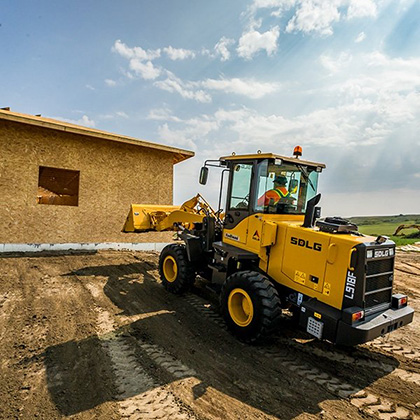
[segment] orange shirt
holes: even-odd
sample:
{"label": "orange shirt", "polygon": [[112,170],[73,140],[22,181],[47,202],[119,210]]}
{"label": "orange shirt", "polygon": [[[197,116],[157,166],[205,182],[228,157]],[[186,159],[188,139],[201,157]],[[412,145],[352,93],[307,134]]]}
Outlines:
{"label": "orange shirt", "polygon": [[267,206],[270,204],[270,200],[273,199],[273,204],[277,204],[280,200],[281,198],[285,198],[290,196],[290,194],[286,187],[282,186],[283,187],[277,187],[264,193],[258,200],[258,206]]}

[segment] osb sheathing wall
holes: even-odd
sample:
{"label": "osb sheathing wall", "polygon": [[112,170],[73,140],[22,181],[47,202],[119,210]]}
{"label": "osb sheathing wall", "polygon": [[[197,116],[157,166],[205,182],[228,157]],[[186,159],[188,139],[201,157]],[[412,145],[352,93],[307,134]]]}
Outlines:
{"label": "osb sheathing wall", "polygon": [[[141,242],[167,242],[171,234],[153,232],[137,234],[126,234],[121,231],[131,203],[172,204],[173,176],[173,155],[169,152],[141,147],[79,135],[8,121],[0,121],[0,243]],[[37,197],[39,166],[46,166],[80,171],[79,202],[78,207],[37,204]]]}

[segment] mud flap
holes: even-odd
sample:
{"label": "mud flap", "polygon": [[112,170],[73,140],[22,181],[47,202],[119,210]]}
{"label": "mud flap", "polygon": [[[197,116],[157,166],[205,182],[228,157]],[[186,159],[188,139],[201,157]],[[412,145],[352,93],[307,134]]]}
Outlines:
{"label": "mud flap", "polygon": [[179,236],[185,241],[188,258],[189,262],[195,262],[199,261],[202,257],[203,253],[202,244],[202,239],[197,236],[196,236],[189,234],[183,233]]}

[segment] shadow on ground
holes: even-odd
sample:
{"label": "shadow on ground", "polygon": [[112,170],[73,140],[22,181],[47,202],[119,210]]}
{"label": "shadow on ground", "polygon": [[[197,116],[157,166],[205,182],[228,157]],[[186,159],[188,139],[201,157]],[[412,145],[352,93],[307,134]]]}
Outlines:
{"label": "shadow on ground", "polygon": [[[72,341],[50,347],[45,351],[44,360],[47,372],[48,387],[53,401],[63,415],[73,415],[92,408],[107,401],[120,400],[177,380],[161,366],[157,365],[142,348],[141,343],[149,343],[163,349],[196,373],[197,382],[193,388],[194,404],[213,405],[216,413],[219,405],[229,411],[229,404],[246,407],[250,406],[267,414],[290,420],[302,413],[320,413],[319,403],[338,398],[314,382],[303,380],[300,376],[275,362],[261,352],[262,347],[248,346],[237,341],[219,326],[207,319],[184,299],[168,294],[156,280],[156,265],[147,261],[129,264],[88,267],[65,274],[69,276],[76,276],[82,281],[92,281],[92,276],[107,277],[104,293],[121,311],[120,315],[129,316],[162,312],[130,323],[102,337],[92,336],[80,341]],[[111,368],[113,362],[104,349],[115,344],[115,337],[121,337],[132,346],[136,362],[154,381],[154,385],[145,388],[143,383],[122,396],[115,386],[115,378]],[[290,356],[297,354],[313,367],[340,376],[341,369],[349,369],[349,377],[353,377],[352,384],[362,389],[386,374],[376,368],[369,371],[352,366],[341,368],[339,362],[331,362],[277,342],[279,354]],[[283,336],[294,339],[308,336],[295,330],[290,321],[286,319],[282,326],[285,330]],[[381,355],[382,361],[391,366],[399,366],[394,358]],[[328,343],[310,344],[333,352],[335,347]],[[359,355],[369,350],[356,349]],[[273,338],[270,348],[277,343]]]}

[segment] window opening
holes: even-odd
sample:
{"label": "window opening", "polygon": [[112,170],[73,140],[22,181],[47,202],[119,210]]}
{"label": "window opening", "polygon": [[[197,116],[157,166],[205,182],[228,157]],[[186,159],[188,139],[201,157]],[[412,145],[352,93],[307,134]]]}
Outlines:
{"label": "window opening", "polygon": [[70,170],[40,166],[39,171],[38,183],[37,204],[57,205],[78,206],[79,194],[79,185],[80,171]]}

